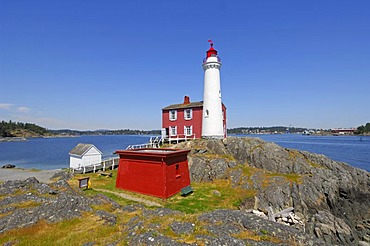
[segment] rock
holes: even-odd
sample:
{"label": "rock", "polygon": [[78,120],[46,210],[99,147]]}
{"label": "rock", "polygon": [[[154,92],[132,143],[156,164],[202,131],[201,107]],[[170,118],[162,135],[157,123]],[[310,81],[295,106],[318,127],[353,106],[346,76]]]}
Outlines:
{"label": "rock", "polygon": [[195,225],[194,223],[186,222],[172,222],[174,223],[170,224],[170,228],[177,234],[189,234],[193,233]]}
{"label": "rock", "polygon": [[[294,207],[295,214],[299,214],[300,221],[305,224],[306,231],[318,237],[325,237],[325,241],[337,244],[357,244],[370,234],[370,176],[368,172],[353,167],[344,163],[334,161],[323,155],[283,148],[273,143],[269,143],[257,138],[248,138],[229,137],[223,140],[199,140],[178,144],[173,148],[202,149],[203,154],[192,152],[188,157],[191,177],[192,181],[209,182],[215,179],[230,179],[232,187],[256,191],[254,202],[249,198],[241,203],[241,209],[254,209],[267,212],[267,208],[271,206],[275,212],[288,207]],[[317,219],[323,216],[320,211],[324,211],[330,215],[324,217],[328,220],[317,223]],[[230,159],[235,159],[233,167],[228,164]],[[287,223],[293,223],[294,218],[287,218]],[[332,225],[340,225],[338,229],[332,230]],[[221,156],[228,156],[227,160]],[[243,170],[243,165],[248,171]]]}
{"label": "rock", "polygon": [[359,241],[358,246],[370,246],[370,243],[369,243],[365,241]]}
{"label": "rock", "polygon": [[[67,186],[70,188],[57,191],[47,184],[39,183],[37,179],[33,178],[29,178],[25,180],[8,181],[0,185],[0,194],[2,194],[4,198],[0,200],[0,206],[7,206],[11,207],[11,204],[18,204],[27,201],[33,202],[36,206],[32,206],[24,208],[11,210],[4,216],[0,217],[0,233],[7,231],[14,228],[18,228],[32,225],[41,220],[45,220],[51,222],[56,222],[81,216],[81,212],[86,211],[92,211],[91,206],[98,202],[74,192],[69,186],[68,183],[64,183],[63,187]],[[51,194],[54,196],[45,196],[45,194]]]}
{"label": "rock", "polygon": [[221,194],[218,190],[213,190],[211,191],[214,196],[219,196],[220,198]]}
{"label": "rock", "polygon": [[115,225],[117,222],[117,217],[115,215],[102,210],[98,210],[95,212],[95,216],[96,215],[101,218],[101,219],[105,221],[104,225],[105,224],[107,224],[111,226]]}
{"label": "rock", "polygon": [[178,242],[172,239],[159,234],[155,232],[147,232],[139,235],[135,235],[130,241],[129,245],[148,245],[155,246],[153,245],[159,246],[163,245],[174,246],[178,246],[189,245],[187,244]]}
{"label": "rock", "polygon": [[160,217],[172,215],[181,214],[181,212],[173,210],[166,208],[156,208],[158,209],[150,210],[145,210],[143,211],[143,215],[146,217]]}
{"label": "rock", "polygon": [[128,205],[123,207],[122,210],[128,212],[134,212],[140,210],[144,210],[144,206],[140,204],[131,204],[133,205]]}
{"label": "rock", "polygon": [[213,226],[209,227],[217,236],[221,234],[231,236],[239,232],[247,230],[252,231],[257,234],[261,233],[265,235],[266,234],[279,239],[285,242],[294,242],[300,245],[305,245],[306,241],[311,241],[313,245],[327,245],[326,243],[302,231],[295,228],[269,221],[253,214],[235,210],[216,210],[212,212],[203,214],[198,218],[204,223],[208,223]]}
{"label": "rock", "polygon": [[49,179],[56,179],[68,181],[69,180],[73,177],[73,174],[69,172],[63,171],[61,171],[56,173]]}
{"label": "rock", "polygon": [[15,168],[16,166],[12,164],[7,164],[3,166],[1,167],[3,168]]}
{"label": "rock", "polygon": [[116,209],[120,209],[121,207],[121,205],[116,202],[112,199],[106,196],[107,195],[100,194],[98,194],[93,198],[99,200],[103,203],[107,203],[112,205],[112,207]]}
{"label": "rock", "polygon": [[[351,229],[344,221],[344,220],[336,217],[327,211],[318,211],[318,213],[312,218],[312,222],[310,226],[314,226],[314,233],[320,238],[322,238],[328,243],[334,244],[339,242],[343,245],[349,245],[354,244],[355,239]],[[333,237],[334,234],[337,237]]]}
{"label": "rock", "polygon": [[233,162],[228,162],[224,159],[208,159],[204,157],[200,157],[196,156],[192,157],[188,157],[189,166],[189,170],[192,181],[201,182],[208,182],[217,179],[223,179],[228,178],[227,173],[230,166],[234,166],[236,164]]}

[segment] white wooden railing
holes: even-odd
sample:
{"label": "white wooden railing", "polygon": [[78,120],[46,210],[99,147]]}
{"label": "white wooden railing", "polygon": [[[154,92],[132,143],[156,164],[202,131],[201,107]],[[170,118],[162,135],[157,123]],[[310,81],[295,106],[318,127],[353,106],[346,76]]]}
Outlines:
{"label": "white wooden railing", "polygon": [[177,143],[181,142],[179,141],[184,141],[196,139],[196,138],[195,134],[190,135],[182,134],[176,134],[178,135],[171,136],[171,135],[166,137],[168,138],[166,139],[171,145],[172,141],[173,141]]}
{"label": "white wooden railing", "polygon": [[161,136],[157,136],[155,137],[151,137],[149,141],[149,143],[140,144],[134,145],[129,145],[126,149],[126,150],[133,149],[150,148],[158,148],[163,144],[164,140]]}
{"label": "white wooden railing", "polygon": [[[87,172],[94,172],[94,173],[99,170],[103,170],[104,171],[109,168],[110,169],[114,170],[114,168],[118,166],[119,162],[119,158],[111,158],[103,160],[102,159],[101,163],[97,163],[89,165],[88,165],[74,169],[72,167],[72,172],[83,173],[83,174]],[[158,148],[163,144],[164,140],[161,136],[157,136],[155,137],[151,137],[149,141],[149,143],[133,145],[129,145],[126,149],[127,150],[133,149],[150,148]]]}
{"label": "white wooden railing", "polygon": [[99,170],[105,171],[108,169],[114,170],[118,165],[119,163],[119,158],[108,158],[110,159],[105,159],[103,160],[99,163],[92,164],[77,168],[72,168],[72,172],[75,173],[81,173],[85,174],[87,172],[94,172],[94,173]]}

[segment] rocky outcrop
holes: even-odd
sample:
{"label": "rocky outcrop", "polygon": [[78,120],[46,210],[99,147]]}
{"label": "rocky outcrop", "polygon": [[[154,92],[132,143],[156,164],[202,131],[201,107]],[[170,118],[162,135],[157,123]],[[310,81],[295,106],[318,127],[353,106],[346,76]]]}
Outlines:
{"label": "rocky outcrop", "polygon": [[0,233],[13,229],[33,225],[41,220],[45,220],[51,222],[56,222],[81,216],[81,213],[85,211],[92,211],[91,205],[97,204],[101,203],[100,199],[93,199],[86,197],[72,189],[66,181],[62,179],[50,185],[44,183],[40,183],[36,178],[29,178],[25,180],[8,181],[0,185],[0,196],[3,197],[0,201],[0,212],[3,216],[0,217]]}
{"label": "rocky outcrop", "polygon": [[[354,168],[344,163],[333,161],[324,156],[290,149],[286,149],[272,143],[268,143],[256,138],[228,138],[224,140],[199,140],[182,143],[173,147],[191,149],[188,159],[192,181],[207,182],[218,179],[228,179],[231,187],[247,190],[252,190],[255,197],[241,201],[239,210],[217,210],[201,214],[190,215],[166,208],[149,209],[139,204],[123,206],[104,195],[86,196],[81,192],[70,187],[67,181],[71,174],[59,173],[52,178],[60,180],[50,184],[40,183],[35,177],[25,180],[10,181],[0,184],[0,233],[13,229],[33,225],[41,220],[56,222],[81,216],[86,212],[93,216],[105,226],[114,226],[120,228],[120,232],[112,236],[111,245],[127,244],[132,245],[370,245],[370,176],[368,172]],[[221,195],[219,191],[213,190],[215,196]],[[83,245],[95,245],[95,242],[87,242]],[[95,205],[103,205],[97,209]],[[15,241],[5,245],[12,245]]]}
{"label": "rocky outcrop", "polygon": [[[307,245],[328,245],[323,241],[300,230],[287,226],[268,221],[250,213],[239,210],[216,210],[212,212],[202,214],[196,217],[185,219],[185,215],[179,212],[161,208],[153,210],[148,210],[142,207],[123,207],[122,210],[129,211],[130,213],[141,214],[141,216],[137,215],[124,225],[124,233],[128,235],[124,240],[130,245],[231,245]],[[170,237],[165,235],[168,234],[168,228],[157,224],[148,222],[153,217],[162,217],[165,222],[171,216],[169,228],[177,237]],[[185,243],[181,239],[192,234],[197,243]]]}
{"label": "rocky outcrop", "polygon": [[[83,211],[96,217],[98,221],[102,221],[103,226],[120,228],[119,232],[110,236],[113,241],[105,245],[221,245],[326,245],[324,241],[318,239],[298,229],[272,222],[242,210],[219,210],[190,216],[181,212],[165,208],[159,208],[155,209],[147,208],[140,204],[122,206],[113,200],[101,194],[90,197],[84,196],[82,192],[76,191],[63,179],[50,184],[40,183],[36,178],[30,178],[26,180],[9,181],[0,185],[0,233],[16,228],[31,226],[43,219],[51,223],[83,216]],[[25,242],[9,241],[3,245],[15,245]],[[84,242],[83,245],[98,245],[94,242]],[[94,205],[102,205],[98,210],[95,206],[96,211],[91,207]],[[191,238],[187,241],[183,238]],[[64,174],[59,177],[66,177]],[[104,207],[109,209],[99,209]]]}
{"label": "rocky outcrop", "polygon": [[239,186],[245,189],[253,189],[257,191],[253,205],[249,202],[242,203],[242,209],[257,209],[266,213],[271,206],[276,212],[289,207],[293,207],[297,215],[303,219],[306,231],[330,244],[351,245],[370,243],[370,176],[368,172],[355,168],[344,163],[334,161],[322,155],[290,149],[283,148],[273,143],[266,142],[256,138],[242,138],[230,137],[224,140],[200,140],[180,143],[173,148],[183,148],[192,150],[189,156],[189,167],[192,180],[199,181],[211,181],[218,178],[230,179],[233,186]]}

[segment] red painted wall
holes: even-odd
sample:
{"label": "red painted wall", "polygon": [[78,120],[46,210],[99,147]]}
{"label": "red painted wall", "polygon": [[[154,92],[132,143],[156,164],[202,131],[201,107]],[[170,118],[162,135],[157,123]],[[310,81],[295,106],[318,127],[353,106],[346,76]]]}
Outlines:
{"label": "red painted wall", "polygon": [[122,189],[163,198],[167,198],[179,192],[183,188],[190,185],[190,178],[188,166],[187,155],[191,150],[158,149],[137,149],[135,150],[130,150],[116,151],[116,154],[119,154],[120,159],[116,183],[116,187]]}
{"label": "red painted wall", "polygon": [[202,108],[200,107],[194,107],[196,108],[192,108],[192,119],[188,120],[187,121],[184,117],[184,113],[185,109],[176,109],[177,111],[177,119],[173,121],[172,122],[169,118],[169,111],[171,110],[163,110],[162,115],[162,128],[168,128],[171,126],[177,126],[177,134],[179,135],[183,135],[184,133],[184,126],[193,126],[193,134],[195,134],[195,138],[201,138],[202,126]]}
{"label": "red painted wall", "polygon": [[227,119],[226,112],[226,108],[224,104],[222,104],[223,117],[223,121],[224,135],[225,139],[227,136]]}
{"label": "red painted wall", "polygon": [[[193,116],[191,120],[185,120],[184,117],[184,110],[186,109],[176,109],[177,111],[177,119],[173,121],[172,122],[169,118],[169,111],[171,110],[163,110],[162,113],[162,128],[168,128],[171,126],[177,126],[177,134],[180,135],[184,134],[184,126],[188,126],[192,125],[193,127],[193,134],[195,134],[195,138],[201,138],[202,128],[202,120],[203,108],[201,107],[195,107],[197,108],[192,108],[193,112]],[[227,131],[226,127],[227,121],[226,111],[226,107],[222,103],[223,117],[223,122],[224,130],[225,134],[224,137],[227,137]]]}

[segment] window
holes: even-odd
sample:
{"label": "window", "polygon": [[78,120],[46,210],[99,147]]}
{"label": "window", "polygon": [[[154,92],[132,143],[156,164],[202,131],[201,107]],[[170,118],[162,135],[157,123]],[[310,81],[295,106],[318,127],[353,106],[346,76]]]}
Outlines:
{"label": "window", "polygon": [[169,120],[173,121],[177,119],[177,111],[175,110],[170,110],[169,113]]}
{"label": "window", "polygon": [[171,128],[170,126],[170,136],[176,136],[177,134],[177,127],[176,126],[172,126]]}
{"label": "window", "polygon": [[189,136],[193,135],[192,130],[192,126],[184,126],[184,134],[185,136]]}
{"label": "window", "polygon": [[192,119],[192,109],[185,109],[184,114],[184,118],[185,120],[189,120]]}
{"label": "window", "polygon": [[206,118],[209,117],[209,110],[207,109],[206,108],[205,115]]}

